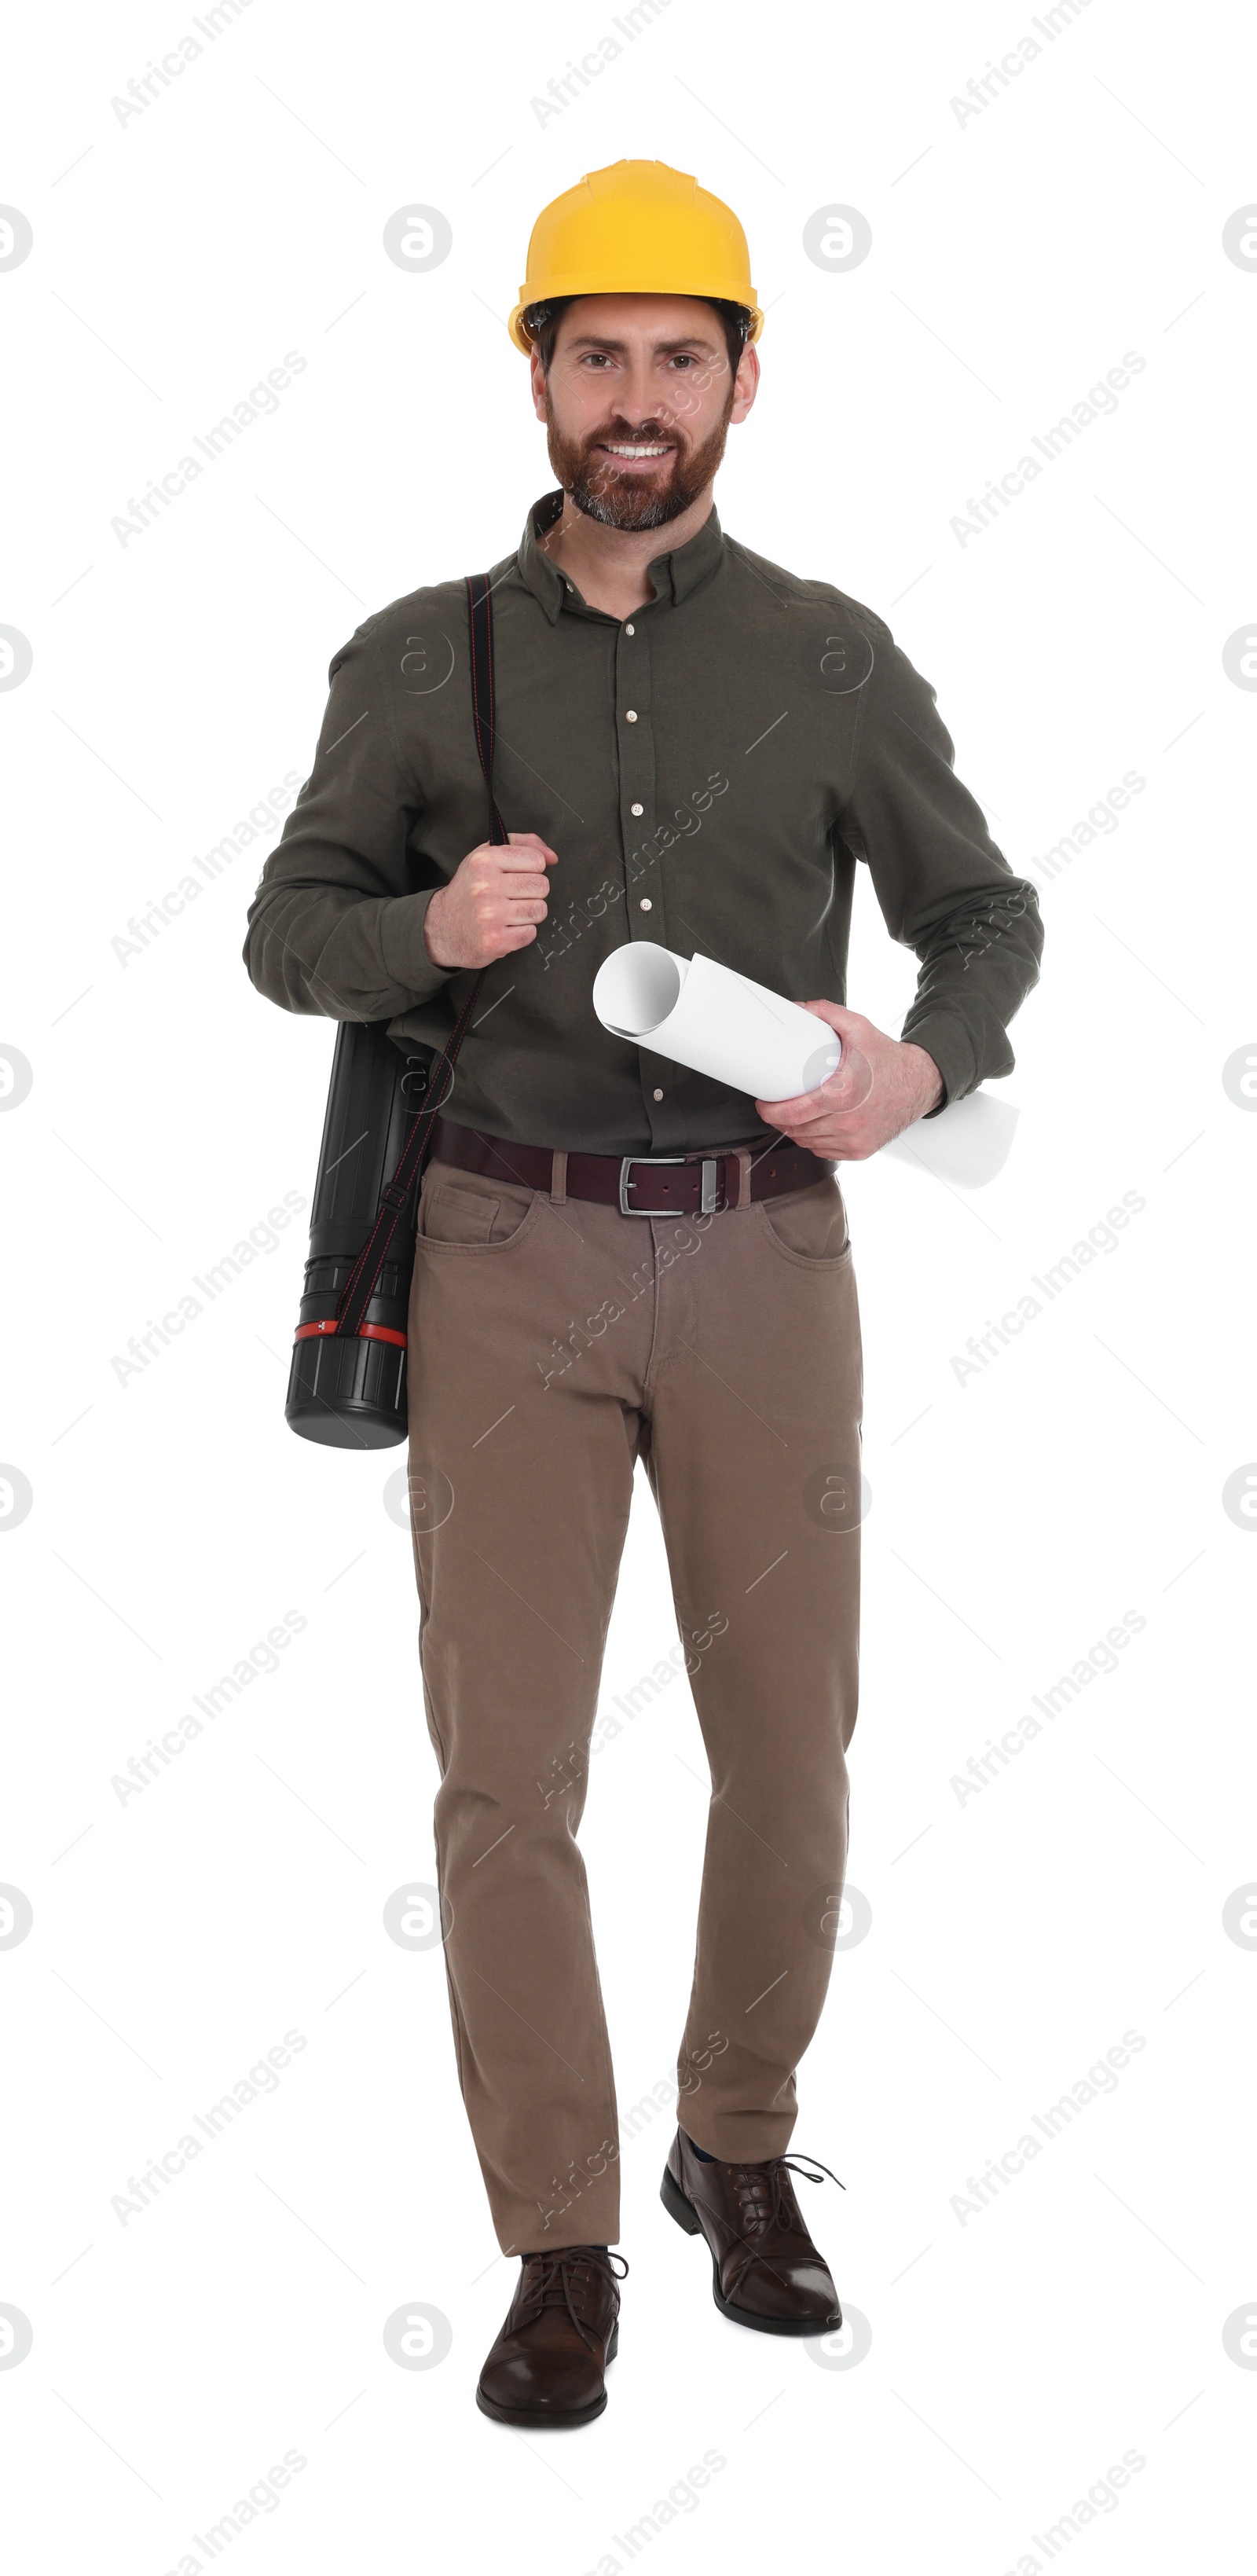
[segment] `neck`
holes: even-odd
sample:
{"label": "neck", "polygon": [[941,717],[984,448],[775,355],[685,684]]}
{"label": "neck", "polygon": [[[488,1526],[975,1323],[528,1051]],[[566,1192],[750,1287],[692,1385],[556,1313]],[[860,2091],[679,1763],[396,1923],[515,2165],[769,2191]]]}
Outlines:
{"label": "neck", "polygon": [[684,512],[663,527],[630,531],[607,526],[581,512],[566,493],[562,513],[539,545],[589,605],[622,621],[655,597],[647,566],[661,554],[681,546],[695,536],[712,513],[714,484],[709,483]]}

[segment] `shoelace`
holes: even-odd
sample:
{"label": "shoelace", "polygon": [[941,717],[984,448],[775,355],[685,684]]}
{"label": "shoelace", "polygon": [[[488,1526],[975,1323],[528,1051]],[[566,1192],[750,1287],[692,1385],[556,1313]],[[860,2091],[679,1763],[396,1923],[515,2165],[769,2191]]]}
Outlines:
{"label": "shoelace", "polygon": [[[747,2223],[755,2226],[776,2224],[792,2232],[799,2228],[806,2232],[801,2218],[796,2222],[786,2203],[782,2177],[786,2173],[798,2174],[819,2185],[827,2176],[845,2191],[845,2184],[815,2157],[802,2153],[798,2156],[783,2155],[760,2165],[745,2165],[738,2168],[737,2188]],[[762,2217],[757,2196],[766,2183],[769,2187],[769,2205],[766,2217]]]}
{"label": "shoelace", "polygon": [[[536,2276],[529,2284],[524,2304],[526,2310],[541,2312],[547,2304],[565,2308],[575,2329],[590,2350],[596,2349],[596,2339],[587,2331],[573,2304],[571,2274],[577,2266],[607,2266],[616,2282],[626,2277],[630,2268],[626,2259],[613,2250],[606,2256],[577,2247],[557,2249],[553,2252],[530,2255],[524,2258],[526,2275],[532,2265],[539,2266]],[[618,2273],[613,2269],[617,2261],[623,2268]]]}

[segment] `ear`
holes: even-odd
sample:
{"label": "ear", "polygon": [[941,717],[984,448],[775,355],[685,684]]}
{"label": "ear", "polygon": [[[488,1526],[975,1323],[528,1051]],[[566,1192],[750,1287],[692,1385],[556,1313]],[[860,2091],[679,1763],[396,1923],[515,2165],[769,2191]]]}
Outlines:
{"label": "ear", "polygon": [[760,366],[756,348],[749,341],[743,350],[734,379],[734,397],[730,418],[731,424],[738,424],[746,418],[754,402],[760,378]]}
{"label": "ear", "polygon": [[538,420],[544,422],[546,418],[546,377],[539,352],[535,346],[530,350],[530,380],[535,413]]}

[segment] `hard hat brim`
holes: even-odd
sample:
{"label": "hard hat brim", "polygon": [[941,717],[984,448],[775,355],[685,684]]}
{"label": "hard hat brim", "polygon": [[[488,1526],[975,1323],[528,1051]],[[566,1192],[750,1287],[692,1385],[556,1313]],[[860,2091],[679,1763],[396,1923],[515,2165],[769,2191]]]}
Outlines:
{"label": "hard hat brim", "polygon": [[727,280],[701,285],[688,283],[682,287],[673,280],[653,286],[642,286],[640,275],[620,286],[601,278],[595,286],[580,281],[579,277],[548,280],[544,288],[523,284],[520,300],[510,314],[507,327],[513,343],[523,354],[531,354],[532,342],[523,325],[523,316],[533,305],[586,295],[625,294],[667,296],[683,295],[697,300],[730,302],[751,313],[747,336],[748,345],[759,341],[765,316],[754,299],[754,290],[741,290]]}

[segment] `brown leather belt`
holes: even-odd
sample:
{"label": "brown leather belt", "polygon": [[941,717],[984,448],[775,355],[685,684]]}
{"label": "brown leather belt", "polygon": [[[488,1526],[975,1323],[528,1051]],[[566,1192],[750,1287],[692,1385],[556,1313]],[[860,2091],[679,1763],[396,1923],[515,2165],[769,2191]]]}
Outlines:
{"label": "brown leather belt", "polygon": [[832,1174],[833,1164],[796,1145],[702,1155],[618,1156],[570,1151],[566,1157],[549,1149],[497,1139],[438,1117],[433,1128],[433,1155],[446,1164],[548,1193],[618,1206],[622,1214],[666,1216],[720,1212],[818,1183]]}

